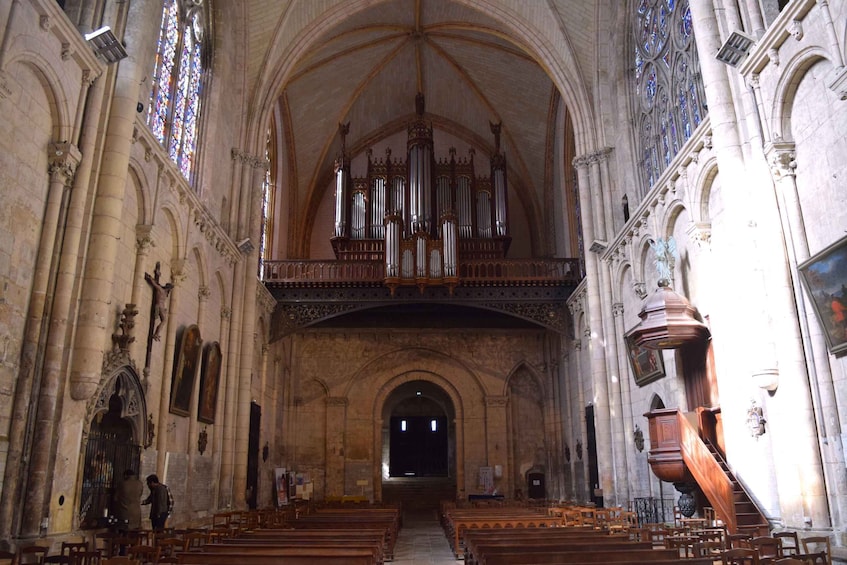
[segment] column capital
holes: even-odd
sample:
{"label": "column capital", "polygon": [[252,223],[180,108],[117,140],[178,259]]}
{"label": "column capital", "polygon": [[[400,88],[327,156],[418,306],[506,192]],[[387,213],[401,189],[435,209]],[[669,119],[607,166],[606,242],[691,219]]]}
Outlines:
{"label": "column capital", "polygon": [[145,255],[149,252],[150,248],[155,247],[155,243],[151,235],[152,229],[152,225],[138,224],[136,227],[136,245],[138,253]]}
{"label": "column capital", "polygon": [[796,175],[796,171],[797,165],[796,161],[795,142],[774,141],[767,144],[765,150],[768,162],[770,166],[773,177],[777,180],[786,177],[792,177]]}
{"label": "column capital", "polygon": [[207,301],[211,294],[211,289],[207,286],[204,285],[199,287],[198,292],[198,299],[201,303]]}
{"label": "column capital", "polygon": [[507,407],[509,398],[507,396],[490,395],[485,397],[486,406],[491,407]]}
{"label": "column capital", "polygon": [[81,160],[81,154],[78,148],[74,145],[66,141],[50,143],[48,147],[48,171],[51,176],[51,180],[59,181],[67,186],[71,185],[77,168]]}
{"label": "column capital", "polygon": [[615,302],[617,303],[613,303],[612,308],[613,316],[616,317],[621,317],[624,313],[624,304],[621,302]]}
{"label": "column capital", "polygon": [[226,307],[222,307],[220,313],[221,318],[225,320],[229,320],[230,319],[232,314],[232,310],[230,308]]}

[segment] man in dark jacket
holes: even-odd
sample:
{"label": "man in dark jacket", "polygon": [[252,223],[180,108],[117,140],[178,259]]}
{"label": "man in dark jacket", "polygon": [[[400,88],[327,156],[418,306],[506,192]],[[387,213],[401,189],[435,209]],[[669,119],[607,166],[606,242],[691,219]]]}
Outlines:
{"label": "man in dark jacket", "polygon": [[170,497],[167,486],[159,482],[158,476],[154,474],[147,476],[146,480],[150,493],[141,504],[151,504],[150,513],[150,518],[153,530],[163,530],[169,513],[169,501]]}
{"label": "man in dark jacket", "polygon": [[124,473],[123,480],[116,485],[115,492],[115,514],[119,521],[119,529],[124,530],[136,530],[141,528],[141,509],[140,504],[143,491],[143,485],[139,479],[135,471],[131,469],[127,469]]}

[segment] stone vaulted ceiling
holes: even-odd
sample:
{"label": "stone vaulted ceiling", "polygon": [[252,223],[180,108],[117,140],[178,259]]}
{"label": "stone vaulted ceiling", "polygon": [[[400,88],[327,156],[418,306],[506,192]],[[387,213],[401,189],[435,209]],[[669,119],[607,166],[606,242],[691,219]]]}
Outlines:
{"label": "stone vaulted ceiling", "polygon": [[[519,198],[528,223],[538,223],[543,214],[545,178],[550,178],[548,152],[552,146],[553,129],[548,125],[558,99],[555,86],[534,55],[498,20],[461,2],[447,0],[392,0],[385,2],[349,2],[360,8],[328,25],[311,24],[317,33],[302,40],[309,46],[299,52],[272,96],[283,124],[281,155],[286,161],[288,201],[294,204],[289,211],[297,239],[309,238],[310,222],[328,188],[333,160],[339,152],[338,123],[351,122],[347,148],[359,152],[392,134],[403,131],[414,114],[416,92],[425,94],[427,118],[438,128],[466,145],[456,147],[460,157],[470,145],[484,150],[480,163],[486,163],[494,141],[489,122],[503,122],[501,146],[509,162],[509,184]],[[251,28],[248,40],[247,77],[250,88],[256,88],[263,76],[282,65],[279,45],[285,44],[279,33],[296,17],[309,18],[301,3],[276,0],[250,0],[246,11]],[[569,54],[575,68],[589,64],[594,56],[587,48],[596,16],[594,0],[515,0],[496,3],[508,9],[543,12],[539,19],[559,28],[557,32],[567,40],[574,35],[583,49]],[[320,19],[322,2],[314,2],[315,21]],[[436,154],[443,157],[447,148],[436,148]]]}

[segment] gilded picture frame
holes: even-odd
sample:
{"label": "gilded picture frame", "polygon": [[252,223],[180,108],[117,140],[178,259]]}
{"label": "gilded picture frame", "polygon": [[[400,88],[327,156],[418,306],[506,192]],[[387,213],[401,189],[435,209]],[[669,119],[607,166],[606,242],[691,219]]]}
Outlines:
{"label": "gilded picture frame", "polygon": [[169,412],[180,415],[189,417],[194,385],[194,381],[198,365],[202,343],[199,327],[195,325],[191,325],[184,328],[178,337],[179,348],[172,377]]}
{"label": "gilded picture frame", "polygon": [[665,371],[663,357],[661,350],[647,348],[636,345],[630,337],[625,338],[627,354],[634,380],[639,387],[655,381],[665,376]]}
{"label": "gilded picture frame", "polygon": [[218,342],[212,342],[205,347],[203,358],[203,363],[200,380],[197,417],[198,421],[210,424],[215,423],[217,401],[222,360],[221,348]]}
{"label": "gilded picture frame", "polygon": [[847,352],[847,237],[843,237],[798,266],[800,276],[816,315],[823,329],[829,351],[835,355],[841,355]]}

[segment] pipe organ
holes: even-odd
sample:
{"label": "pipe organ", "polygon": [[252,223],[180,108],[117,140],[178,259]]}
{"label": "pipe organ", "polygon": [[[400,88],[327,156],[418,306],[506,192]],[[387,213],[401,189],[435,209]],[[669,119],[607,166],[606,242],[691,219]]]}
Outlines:
{"label": "pipe organ", "polygon": [[435,159],[432,128],[424,119],[424,98],[420,93],[416,99],[416,119],[409,126],[405,160],[392,157],[392,149],[386,149],[385,158],[374,158],[371,149],[367,151],[367,171],[364,177],[352,177],[346,149],[346,138],[350,124],[340,125],[342,153],[336,160],[334,170],[335,198],[335,228],[332,243],[337,259],[353,261],[384,261],[385,283],[393,292],[398,286],[415,285],[422,291],[428,286],[445,285],[451,290],[458,284],[458,263],[463,260],[504,259],[511,240],[508,227],[508,211],[505,155],[500,150],[500,124],[491,124],[491,130],[495,137],[495,149],[490,161],[490,175],[476,176],[474,162],[475,152],[471,148],[467,158],[457,158],[455,148],[449,148],[449,158]]}

